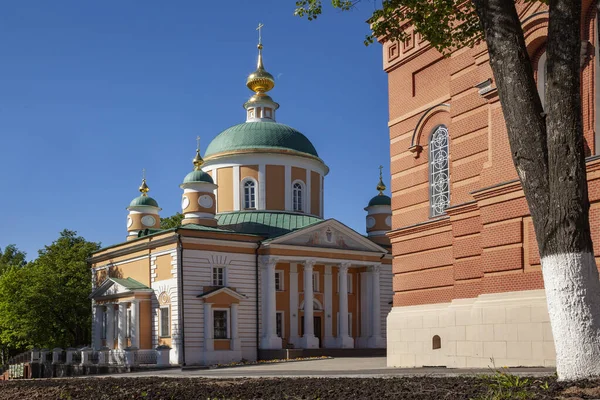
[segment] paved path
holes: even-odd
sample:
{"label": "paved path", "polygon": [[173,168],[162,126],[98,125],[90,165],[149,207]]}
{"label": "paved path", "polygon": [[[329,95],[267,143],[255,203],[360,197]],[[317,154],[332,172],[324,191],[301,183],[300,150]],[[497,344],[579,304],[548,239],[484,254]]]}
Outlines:
{"label": "paved path", "polygon": [[[445,377],[462,375],[491,374],[491,369],[459,369],[437,368],[386,368],[386,357],[373,357],[371,358],[337,358],[329,359],[253,365],[237,367],[213,369],[182,370],[178,368],[173,368],[164,370],[142,371],[123,374],[109,375],[115,377],[147,377],[151,376],[166,377],[189,377],[226,378],[243,377],[247,378],[270,377],[396,377],[419,376],[441,376]],[[517,375],[536,376],[548,376],[556,373],[554,368],[511,368],[510,372]]]}

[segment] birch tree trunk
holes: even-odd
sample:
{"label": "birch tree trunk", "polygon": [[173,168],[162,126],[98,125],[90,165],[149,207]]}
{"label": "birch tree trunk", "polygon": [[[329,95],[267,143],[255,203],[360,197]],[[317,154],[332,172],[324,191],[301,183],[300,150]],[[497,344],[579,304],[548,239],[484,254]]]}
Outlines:
{"label": "birch tree trunk", "polygon": [[600,375],[600,282],[594,256],[589,223],[589,203],[586,177],[580,93],[580,64],[581,0],[549,0],[550,13],[547,44],[547,85],[544,111],[538,95],[520,21],[513,1],[499,0],[473,0],[483,28],[507,129],[513,160],[523,187],[534,225],[540,254],[549,312],[556,351],[557,372],[560,380],[572,380]]}

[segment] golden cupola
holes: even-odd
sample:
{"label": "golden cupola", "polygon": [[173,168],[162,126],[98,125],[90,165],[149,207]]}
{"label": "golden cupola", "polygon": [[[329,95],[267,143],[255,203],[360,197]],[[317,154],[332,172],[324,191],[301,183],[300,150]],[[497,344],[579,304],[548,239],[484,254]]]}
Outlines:
{"label": "golden cupola", "polygon": [[262,51],[263,48],[261,35],[262,23],[258,28],[259,32],[258,55],[257,69],[249,75],[246,82],[246,86],[254,93],[248,101],[243,105],[247,112],[247,118],[246,122],[264,122],[275,121],[275,110],[279,109],[279,104],[274,101],[267,93],[275,87],[275,81],[273,75],[266,71],[263,64]]}
{"label": "golden cupola", "polygon": [[369,238],[379,244],[384,245],[389,245],[389,238],[387,238],[386,233],[391,230],[392,217],[391,202],[391,198],[384,194],[386,187],[382,178],[382,166],[380,166],[379,179],[376,189],[379,193],[370,200],[367,207],[365,209],[367,212],[366,223],[367,233]]}

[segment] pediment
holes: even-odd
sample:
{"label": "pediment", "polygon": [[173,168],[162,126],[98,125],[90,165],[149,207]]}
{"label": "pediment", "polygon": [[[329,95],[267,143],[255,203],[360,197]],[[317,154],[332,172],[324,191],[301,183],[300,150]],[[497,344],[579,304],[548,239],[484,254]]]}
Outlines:
{"label": "pediment", "polygon": [[347,250],[370,252],[388,252],[386,250],[362,235],[336,220],[330,219],[318,224],[307,227],[282,236],[271,241],[270,244],[289,245],[295,246],[325,248]]}
{"label": "pediment", "polygon": [[152,289],[131,278],[123,279],[112,278],[108,277],[98,288],[96,288],[88,298],[94,299],[107,298],[115,298],[130,295],[135,292],[152,291]]}

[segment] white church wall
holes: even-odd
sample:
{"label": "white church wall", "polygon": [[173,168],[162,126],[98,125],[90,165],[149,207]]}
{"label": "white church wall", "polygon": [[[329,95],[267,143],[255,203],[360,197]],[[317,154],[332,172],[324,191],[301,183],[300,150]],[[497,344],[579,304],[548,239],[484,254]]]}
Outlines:
{"label": "white church wall", "polygon": [[235,356],[233,351],[213,351],[207,354],[204,350],[204,302],[197,298],[205,286],[212,286],[212,266],[222,266],[226,268],[225,276],[226,284],[247,297],[239,303],[238,332],[241,342],[241,357],[251,360],[256,360],[256,316],[255,307],[256,297],[255,256],[251,254],[240,254],[184,249],[183,254],[183,282],[185,337],[185,356],[187,365],[220,363],[233,361],[233,357],[239,360],[239,355]]}

